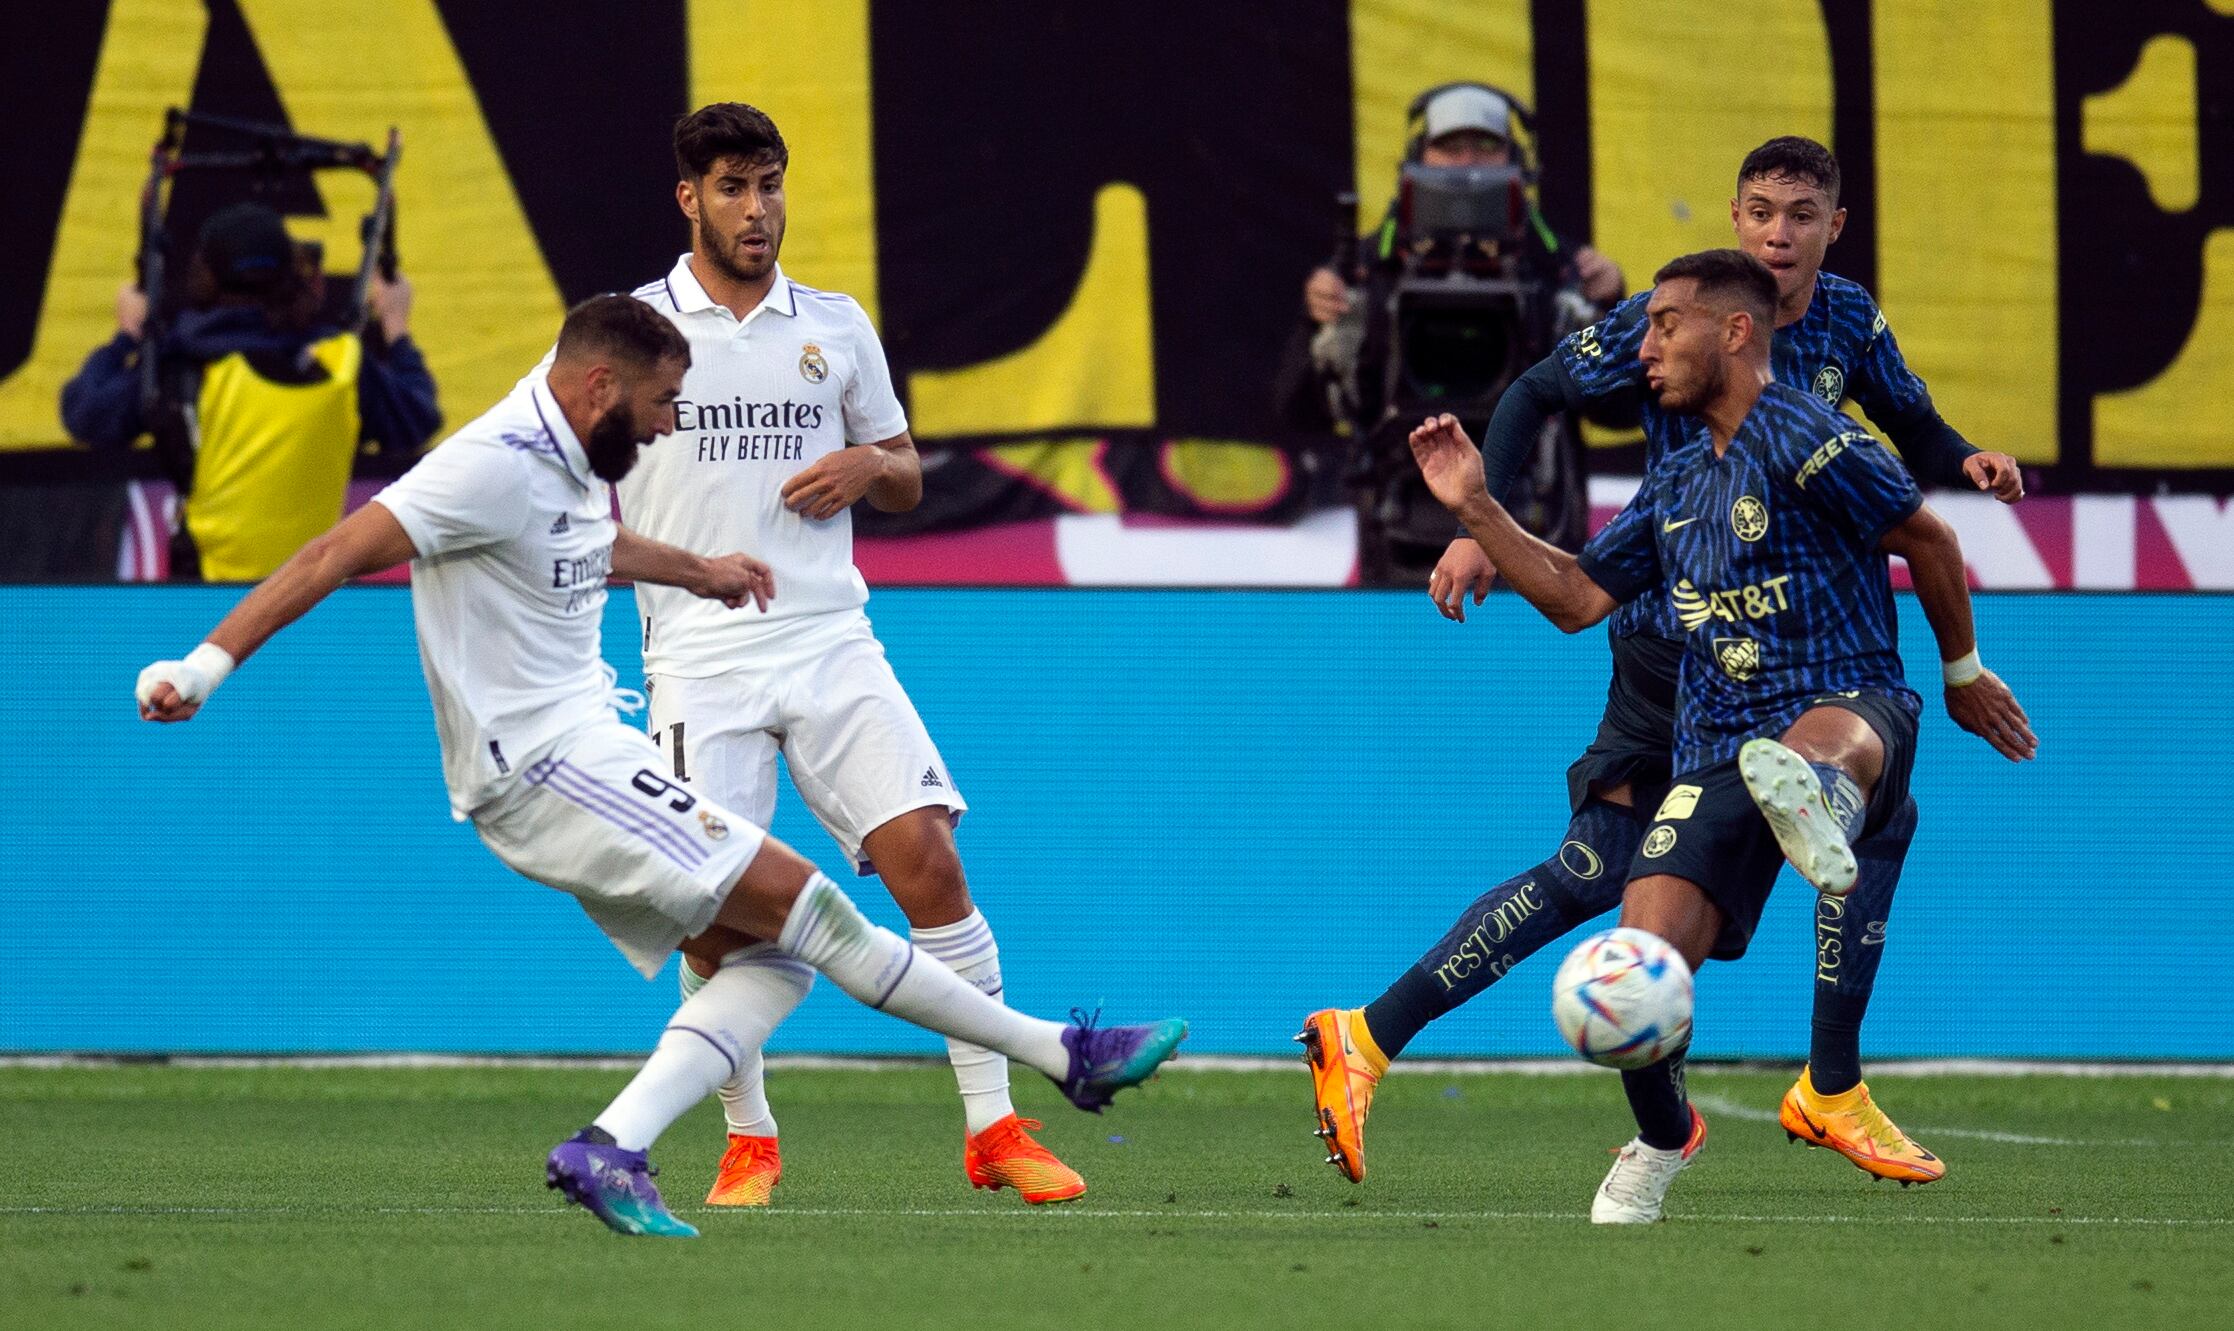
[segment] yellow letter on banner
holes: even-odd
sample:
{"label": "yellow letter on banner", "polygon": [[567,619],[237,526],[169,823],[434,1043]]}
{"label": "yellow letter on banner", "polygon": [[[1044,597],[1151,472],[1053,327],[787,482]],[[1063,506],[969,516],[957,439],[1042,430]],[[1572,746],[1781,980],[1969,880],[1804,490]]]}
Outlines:
{"label": "yellow letter on banner", "polygon": [[1632,289],[1642,289],[1658,266],[1683,253],[1734,245],[1729,209],[1739,165],[1747,152],[1779,134],[1800,134],[1829,144],[1833,97],[1828,33],[1815,0],[1768,0],[1739,7],[1667,4],[1662,0],[1595,0],[1586,7],[1597,247],[1621,264]]}
{"label": "yellow letter on banner", "polygon": [[[2132,389],[2098,396],[2094,403],[2093,461],[2100,466],[2157,468],[2234,466],[2234,434],[2223,427],[2234,382],[2234,229],[2221,228],[2205,237],[2198,316],[2178,356],[2156,379]],[[2166,212],[2188,212],[2198,201],[2200,168],[2196,52],[2187,37],[2159,34],[2144,45],[2131,75],[2121,87],[2084,101],[2081,132],[2088,152],[2127,157],[2142,173],[2155,203]]]}
{"label": "yellow letter on banner", "polygon": [[1154,357],[1146,200],[1137,187],[1121,182],[1103,185],[1094,200],[1094,226],[1087,264],[1068,306],[1033,344],[986,362],[957,369],[915,372],[909,379],[918,433],[925,436],[1102,428],[1147,428],[1155,423]]}
{"label": "yellow letter on banner", "polygon": [[405,151],[397,176],[402,255],[416,291],[412,330],[436,378],[447,421],[452,427],[486,410],[538,362],[554,340],[565,309],[459,60],[431,0],[336,6],[323,0],[241,0],[243,13],[293,127],[304,134],[382,144],[390,124],[401,128]]}
{"label": "yellow letter on banner", "polygon": [[2056,409],[2059,369],[2053,30],[2050,0],[1982,0],[1968,4],[1895,4],[1874,6],[1880,299],[1908,361],[1927,382],[1944,416],[1982,448],[2006,451],[2028,462],[2053,463],[2059,455]]}
{"label": "yellow letter on banner", "polygon": [[1420,92],[1441,82],[1471,80],[1502,87],[1533,106],[1533,52],[1528,0],[1485,0],[1456,6],[1444,0],[1355,0],[1350,9],[1355,169],[1360,231],[1378,223],[1393,192],[1407,136],[1405,109]]}
{"label": "yellow letter on banner", "polygon": [[853,296],[875,321],[879,310],[868,11],[867,0],[839,0],[817,5],[777,4],[759,0],[689,0],[690,89],[694,106],[736,100],[760,107],[776,122],[792,154],[786,177],[789,222],[781,259],[786,273],[809,285]]}
{"label": "yellow letter on banner", "polygon": [[[786,183],[791,203],[783,264],[802,281],[855,296],[875,319],[878,307],[868,3],[858,0],[817,7],[778,5],[759,0],[690,0],[691,84],[695,101],[742,100],[765,109],[782,129],[793,152]],[[913,430],[920,437],[1151,424],[1155,418],[1144,202],[1130,186],[1111,185],[1097,198],[1095,235],[1085,275],[1069,309],[1033,344],[979,365],[915,373],[908,378]],[[815,52],[811,62],[795,59],[799,51]]]}
{"label": "yellow letter on banner", "polygon": [[131,278],[138,237],[136,205],[148,168],[148,152],[161,131],[164,109],[188,104],[207,26],[203,6],[155,0],[113,0],[52,252],[30,356],[0,387],[0,448],[48,448],[66,439],[59,417],[59,392],[90,351],[113,336],[115,292]]}

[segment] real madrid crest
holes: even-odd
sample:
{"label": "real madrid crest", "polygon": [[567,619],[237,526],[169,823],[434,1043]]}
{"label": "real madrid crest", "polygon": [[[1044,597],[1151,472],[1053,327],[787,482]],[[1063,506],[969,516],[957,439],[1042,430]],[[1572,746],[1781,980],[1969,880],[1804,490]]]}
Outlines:
{"label": "real madrid crest", "polygon": [[804,344],[799,364],[800,373],[807,382],[814,384],[821,384],[827,379],[829,371],[827,363],[820,349],[816,344],[810,342]]}
{"label": "real madrid crest", "polygon": [[1735,503],[1731,511],[1731,522],[1734,534],[1742,541],[1749,543],[1757,542],[1767,533],[1769,525],[1769,514],[1764,502],[1752,495],[1743,495]]}
{"label": "real madrid crest", "polygon": [[729,829],[725,822],[702,808],[697,815],[705,834],[712,840],[723,840],[729,835]]}
{"label": "real madrid crest", "polygon": [[1835,409],[1844,397],[1844,373],[1838,365],[1826,365],[1818,372],[1813,385],[1815,394],[1827,404]]}

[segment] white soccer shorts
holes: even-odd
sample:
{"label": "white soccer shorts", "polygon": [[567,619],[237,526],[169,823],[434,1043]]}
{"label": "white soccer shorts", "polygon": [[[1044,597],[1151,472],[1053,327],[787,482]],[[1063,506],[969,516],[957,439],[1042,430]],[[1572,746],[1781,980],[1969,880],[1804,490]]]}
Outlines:
{"label": "white soccer shorts", "polygon": [[650,738],[616,720],[583,728],[534,754],[507,792],[473,812],[473,821],[484,842],[510,869],[576,897],[596,924],[647,978],[655,976],[680,942],[705,930],[766,837],[763,827],[677,784]]}
{"label": "white soccer shorts", "polygon": [[678,778],[762,827],[773,817],[778,753],[782,752],[795,789],[859,873],[873,873],[862,846],[868,833],[918,807],[945,807],[957,821],[967,807],[915,707],[902,688],[866,618],[849,614],[833,626],[793,635],[720,674],[697,678],[665,674],[648,679],[650,733]]}

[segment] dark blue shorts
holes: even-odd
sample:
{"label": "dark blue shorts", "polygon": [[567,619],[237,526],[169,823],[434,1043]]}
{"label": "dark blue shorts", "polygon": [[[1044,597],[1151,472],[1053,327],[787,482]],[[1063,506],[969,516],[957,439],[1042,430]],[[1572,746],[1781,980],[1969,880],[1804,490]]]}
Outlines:
{"label": "dark blue shorts", "polygon": [[1683,650],[1681,643],[1647,634],[1609,637],[1614,664],[1604,712],[1594,740],[1567,772],[1571,813],[1579,812],[1593,791],[1630,784],[1638,808],[1649,808],[1658,801],[1671,775],[1676,680]]}
{"label": "dark blue shorts", "polygon": [[[1722,912],[1726,920],[1709,957],[1729,961],[1744,955],[1784,861],[1774,835],[1746,789],[1733,758],[1674,778],[1654,812],[1628,875],[1629,880],[1657,874],[1675,875],[1698,885]],[[1813,705],[1838,707],[1861,716],[1877,733],[1886,752],[1883,769],[1872,791],[1860,841],[1879,831],[1908,803],[1918,721],[1899,702],[1880,694],[1861,693],[1820,697]]]}

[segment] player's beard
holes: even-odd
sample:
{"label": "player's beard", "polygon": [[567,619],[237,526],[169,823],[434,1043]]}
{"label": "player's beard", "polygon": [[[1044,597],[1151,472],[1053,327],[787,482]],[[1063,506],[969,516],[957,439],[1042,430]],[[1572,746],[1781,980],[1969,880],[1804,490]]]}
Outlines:
{"label": "player's beard", "polygon": [[762,231],[769,241],[769,247],[764,257],[756,261],[745,260],[740,253],[741,248],[736,237],[726,237],[715,231],[707,218],[701,215],[696,223],[695,250],[725,276],[737,282],[750,283],[767,276],[777,261],[781,240],[780,232]]}
{"label": "player's beard", "polygon": [[1663,411],[1680,415],[1695,415],[1718,396],[1723,385],[1719,366],[1702,370],[1700,374],[1686,382],[1670,377],[1665,377],[1656,400]]}
{"label": "player's beard", "polygon": [[640,444],[636,420],[626,403],[617,403],[591,426],[583,442],[590,469],[596,476],[610,483],[617,483],[633,468]]}

